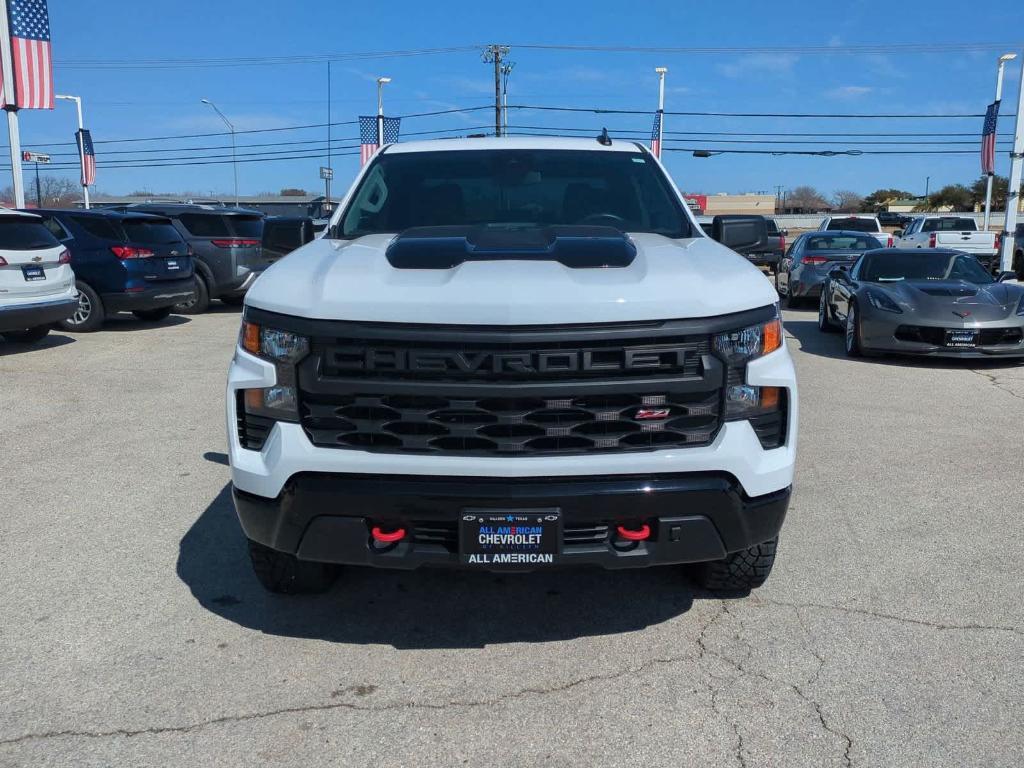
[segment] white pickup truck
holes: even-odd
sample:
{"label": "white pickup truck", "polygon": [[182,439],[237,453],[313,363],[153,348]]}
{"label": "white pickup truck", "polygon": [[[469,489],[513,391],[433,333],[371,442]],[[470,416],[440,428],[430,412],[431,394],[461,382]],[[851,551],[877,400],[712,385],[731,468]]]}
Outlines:
{"label": "white pickup truck", "polygon": [[902,248],[949,248],[965,252],[975,256],[988,269],[994,268],[999,249],[999,234],[992,232],[979,232],[974,218],[952,215],[916,216],[902,233],[897,233],[896,246]]}
{"label": "white pickup truck", "polygon": [[822,231],[844,231],[863,232],[873,235],[884,247],[892,247],[894,239],[892,235],[883,230],[878,218],[871,214],[845,214],[838,216],[831,216],[825,217],[818,229]]}

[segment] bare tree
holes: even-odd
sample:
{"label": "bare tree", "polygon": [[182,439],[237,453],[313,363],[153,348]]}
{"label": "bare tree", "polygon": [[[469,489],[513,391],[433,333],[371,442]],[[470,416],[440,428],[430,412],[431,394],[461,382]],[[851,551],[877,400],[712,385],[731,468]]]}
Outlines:
{"label": "bare tree", "polygon": [[854,212],[859,211],[863,203],[863,197],[859,194],[851,190],[836,190],[833,194],[832,202],[835,210],[842,212]]}
{"label": "bare tree", "polygon": [[786,198],[786,208],[798,212],[814,213],[829,207],[828,201],[821,192],[814,188],[809,186],[800,186],[788,191]]}

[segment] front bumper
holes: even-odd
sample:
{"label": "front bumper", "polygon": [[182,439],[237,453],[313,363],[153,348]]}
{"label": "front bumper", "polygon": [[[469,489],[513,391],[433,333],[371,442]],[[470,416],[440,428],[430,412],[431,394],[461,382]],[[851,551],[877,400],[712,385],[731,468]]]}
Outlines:
{"label": "front bumper", "polygon": [[155,287],[136,292],[127,292],[105,293],[101,295],[104,307],[108,312],[145,310],[158,309],[174,305],[189,300],[195,293],[195,281],[193,277],[182,280],[161,282]]}
{"label": "front bumper", "polygon": [[[906,322],[900,322],[901,315],[894,315],[895,320],[887,316],[878,317],[884,313],[875,310],[870,314],[865,314],[862,320],[862,346],[867,351],[956,359],[984,359],[1024,357],[1024,342],[1001,344],[980,345],[971,347],[952,347],[917,341],[909,341],[897,338],[895,334],[898,327]],[[963,327],[966,329],[978,329],[1011,327],[1016,324],[1012,319]],[[922,326],[926,324],[918,322],[914,324]],[[954,326],[948,325],[940,328],[949,328]]]}
{"label": "front bumper", "polygon": [[78,306],[78,299],[71,294],[58,299],[24,304],[0,305],[0,332],[22,330],[50,324],[69,318],[73,315]]}
{"label": "front bumper", "polygon": [[[719,473],[660,476],[535,478],[511,481],[470,477],[436,478],[304,473],[293,477],[277,497],[269,499],[233,489],[236,508],[245,536],[266,546],[311,561],[405,569],[424,566],[461,567],[457,521],[465,509],[560,509],[563,523],[563,543],[554,563],[561,566],[594,565],[612,569],[715,560],[775,537],[782,526],[790,495],[789,487],[756,499],[747,497],[734,479]],[[615,524],[643,522],[651,526],[651,538],[642,542],[627,542],[616,537]],[[370,528],[375,525],[406,529],[406,538],[394,545],[379,545],[371,539]]]}

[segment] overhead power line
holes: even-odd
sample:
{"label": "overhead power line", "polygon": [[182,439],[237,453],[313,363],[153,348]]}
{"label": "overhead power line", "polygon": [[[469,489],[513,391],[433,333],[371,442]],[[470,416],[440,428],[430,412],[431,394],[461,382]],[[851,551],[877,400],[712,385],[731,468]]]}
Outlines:
{"label": "overhead power line", "polygon": [[[908,113],[894,114],[834,113],[770,113],[691,111],[673,111],[665,110],[664,115],[675,116],[774,118],[879,119],[938,119],[961,118],[983,118],[985,113],[933,114],[920,114]],[[654,115],[656,110],[619,109],[584,107],[561,107],[537,105],[509,105],[507,109],[603,114]],[[1001,117],[1011,117],[1015,115],[1001,115]]]}

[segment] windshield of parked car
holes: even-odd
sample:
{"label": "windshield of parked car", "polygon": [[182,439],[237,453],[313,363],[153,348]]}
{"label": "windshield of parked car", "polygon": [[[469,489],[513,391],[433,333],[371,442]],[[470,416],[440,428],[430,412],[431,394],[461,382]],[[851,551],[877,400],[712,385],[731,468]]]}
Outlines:
{"label": "windshield of parked car", "polygon": [[883,250],[863,256],[864,262],[860,270],[860,279],[875,282],[885,282],[905,280],[962,280],[979,285],[993,283],[994,279],[979,263],[975,257],[961,253],[943,252],[903,252],[888,250]]}
{"label": "windshield of parked car", "polygon": [[971,218],[957,217],[945,217],[933,219],[925,219],[922,226],[922,232],[945,231],[977,231],[977,226],[975,220]]}
{"label": "windshield of parked car", "polygon": [[607,225],[629,232],[650,232],[673,237],[692,237],[690,223],[662,173],[651,159],[636,152],[569,150],[514,150],[508,149],[386,153],[376,159],[362,181],[334,234],[345,239],[375,233],[397,233],[412,227],[454,225],[480,225],[488,227],[566,225]]}
{"label": "windshield of parked car", "polygon": [[809,237],[806,246],[806,251],[861,251],[874,249],[882,247],[881,243],[876,239],[867,235],[822,235]]}
{"label": "windshield of parked car", "polygon": [[844,230],[862,232],[875,232],[879,231],[879,226],[877,220],[873,218],[834,218],[829,221],[826,230]]}
{"label": "windshield of parked car", "polygon": [[15,250],[32,250],[56,247],[59,243],[52,233],[44,226],[41,219],[3,215],[0,219],[0,249]]}

